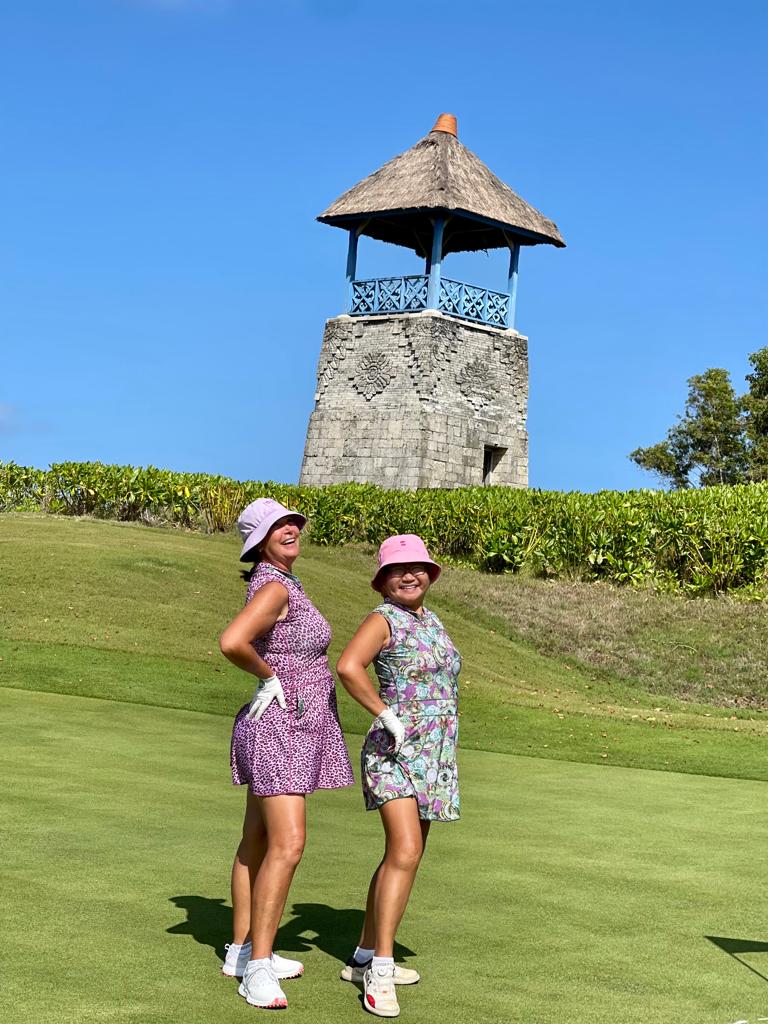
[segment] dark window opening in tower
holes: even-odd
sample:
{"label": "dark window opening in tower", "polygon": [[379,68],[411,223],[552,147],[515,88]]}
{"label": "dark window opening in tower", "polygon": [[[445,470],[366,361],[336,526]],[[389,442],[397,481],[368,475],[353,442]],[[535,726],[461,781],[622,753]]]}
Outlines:
{"label": "dark window opening in tower", "polygon": [[483,485],[492,485],[494,482],[493,478],[494,472],[508,449],[496,447],[484,445],[483,462]]}

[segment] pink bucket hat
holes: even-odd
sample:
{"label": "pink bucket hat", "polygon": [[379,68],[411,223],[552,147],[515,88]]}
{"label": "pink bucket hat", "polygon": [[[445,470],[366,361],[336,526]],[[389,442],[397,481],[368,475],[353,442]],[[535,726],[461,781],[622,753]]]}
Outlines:
{"label": "pink bucket hat", "polygon": [[279,519],[289,516],[295,517],[301,521],[300,530],[304,527],[307,521],[305,516],[295,511],[288,509],[274,499],[270,498],[260,498],[249,504],[238,517],[236,524],[244,543],[240,556],[240,561],[249,561],[248,555],[267,535],[270,529]]}
{"label": "pink bucket hat", "polygon": [[382,574],[387,567],[396,564],[405,564],[422,563],[426,565],[431,582],[435,581],[441,573],[441,567],[430,558],[427,548],[422,539],[416,535],[398,535],[387,538],[380,546],[378,557],[378,569],[371,583],[373,589],[379,591]]}

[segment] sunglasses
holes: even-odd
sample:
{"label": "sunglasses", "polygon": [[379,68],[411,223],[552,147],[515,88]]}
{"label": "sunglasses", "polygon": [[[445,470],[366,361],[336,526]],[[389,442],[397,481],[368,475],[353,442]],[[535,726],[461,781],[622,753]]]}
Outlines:
{"label": "sunglasses", "polygon": [[387,575],[391,577],[400,578],[406,575],[411,575],[417,577],[427,575],[428,571],[424,565],[420,564],[406,566],[398,565],[386,567]]}

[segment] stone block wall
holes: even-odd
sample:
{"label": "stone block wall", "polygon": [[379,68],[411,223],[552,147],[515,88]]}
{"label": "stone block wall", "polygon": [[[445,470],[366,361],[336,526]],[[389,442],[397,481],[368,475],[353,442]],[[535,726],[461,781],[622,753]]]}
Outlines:
{"label": "stone block wall", "polygon": [[493,448],[496,462],[488,483],[527,487],[527,339],[515,331],[495,329],[431,312],[359,318],[342,316],[327,320],[318,368],[315,407],[310,417],[300,481],[304,485],[321,485],[349,481],[372,482],[389,488],[452,487],[483,484],[485,447]]}

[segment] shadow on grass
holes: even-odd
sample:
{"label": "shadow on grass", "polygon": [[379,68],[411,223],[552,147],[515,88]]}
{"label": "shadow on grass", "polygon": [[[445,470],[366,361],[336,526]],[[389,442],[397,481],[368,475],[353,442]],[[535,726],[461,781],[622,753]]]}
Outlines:
{"label": "shadow on grass", "polygon": [[740,958],[739,954],[756,953],[768,953],[768,942],[712,936],[704,936],[711,942],[738,962],[763,980],[768,981],[768,977],[757,970]]}
{"label": "shadow on grass", "polygon": [[179,935],[191,935],[198,944],[211,946],[222,961],[225,955],[225,944],[231,940],[232,922],[232,911],[222,898],[215,899],[194,895],[178,895],[168,899],[180,909],[186,911],[187,919],[167,929],[167,933]]}
{"label": "shadow on grass", "polygon": [[[288,951],[299,952],[317,948],[338,960],[345,962],[353,953],[360,937],[364,915],[362,909],[337,909],[321,903],[294,903],[291,912],[293,917],[278,929],[275,947]],[[395,942],[395,958],[410,957],[416,955],[410,948]]]}
{"label": "shadow on grass", "polygon": [[[363,911],[359,909],[339,909],[320,903],[295,903],[290,912],[292,916],[278,931],[274,947],[280,951],[291,953],[305,953],[315,948],[344,963],[355,949],[363,923]],[[197,895],[179,895],[168,899],[187,914],[187,919],[167,929],[168,934],[189,935],[198,943],[212,947],[222,961],[225,954],[225,943],[231,940],[231,909],[222,898],[209,898]],[[402,944],[395,943],[395,957],[400,959],[416,955],[413,951]]]}

